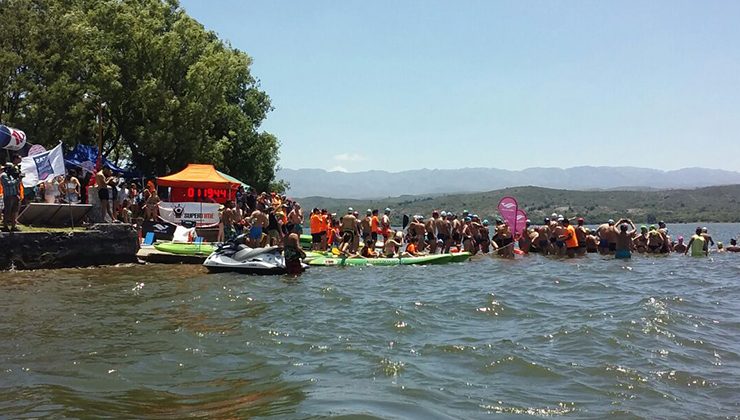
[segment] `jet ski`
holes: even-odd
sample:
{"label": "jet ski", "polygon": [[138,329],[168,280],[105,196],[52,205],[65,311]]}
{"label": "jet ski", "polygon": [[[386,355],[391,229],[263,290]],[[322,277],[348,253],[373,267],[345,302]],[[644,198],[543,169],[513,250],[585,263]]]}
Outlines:
{"label": "jet ski", "polygon": [[[250,274],[267,275],[277,275],[286,274],[285,260],[280,249],[277,246],[261,248],[250,248],[244,244],[244,234],[232,240],[224,243],[218,246],[214,252],[207,258],[203,264],[210,272],[237,272]],[[304,268],[308,266],[303,264]]]}

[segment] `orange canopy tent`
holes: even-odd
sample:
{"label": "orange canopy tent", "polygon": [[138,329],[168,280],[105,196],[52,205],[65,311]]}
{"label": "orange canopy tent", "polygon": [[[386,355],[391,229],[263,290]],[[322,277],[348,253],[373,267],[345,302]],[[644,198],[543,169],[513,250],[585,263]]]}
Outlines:
{"label": "orange canopy tent", "polygon": [[[189,201],[200,198],[213,198],[220,202],[226,199],[231,199],[241,184],[228,179],[224,177],[217,171],[213,165],[207,164],[189,164],[186,168],[179,172],[174,174],[157,178],[158,186],[163,187],[171,187],[173,190],[173,196],[187,197]],[[174,194],[176,189],[182,193]]]}

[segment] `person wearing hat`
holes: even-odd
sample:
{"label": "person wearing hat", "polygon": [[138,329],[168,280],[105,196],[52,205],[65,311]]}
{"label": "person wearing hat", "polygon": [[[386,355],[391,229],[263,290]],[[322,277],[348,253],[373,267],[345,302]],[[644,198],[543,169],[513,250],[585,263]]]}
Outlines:
{"label": "person wearing hat", "polygon": [[737,244],[737,240],[735,238],[731,238],[730,241],[730,246],[729,246],[725,249],[729,252],[740,252],[740,248]]}
{"label": "person wearing hat", "polygon": [[640,230],[640,234],[637,234],[633,240],[633,248],[639,253],[646,253],[648,248],[648,227],[645,225],[641,225]]}
{"label": "person wearing hat", "polygon": [[[22,176],[15,163],[16,161],[20,162],[20,157],[16,155],[13,162],[6,163],[4,170],[0,175],[0,179],[3,189],[3,220],[2,231],[11,232],[19,231],[16,225],[18,212],[20,204],[21,186],[21,180]],[[10,223],[10,228],[7,227]]]}
{"label": "person wearing hat", "polygon": [[683,253],[687,250],[687,246],[684,242],[684,237],[682,236],[678,236],[677,241],[677,243],[672,246],[672,251],[678,253]]}
{"label": "person wearing hat", "polygon": [[389,239],[391,232],[391,224],[390,220],[391,208],[385,208],[383,216],[380,219],[380,227],[381,231],[380,232],[386,241]]}
{"label": "person wearing hat", "polygon": [[660,253],[664,246],[664,238],[662,234],[658,231],[655,225],[650,225],[648,233],[648,240],[647,245],[649,253]]}

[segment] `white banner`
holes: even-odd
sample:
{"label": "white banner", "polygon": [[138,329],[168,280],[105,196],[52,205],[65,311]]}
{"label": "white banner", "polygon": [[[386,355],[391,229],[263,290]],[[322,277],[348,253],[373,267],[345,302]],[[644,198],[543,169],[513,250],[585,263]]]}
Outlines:
{"label": "white banner", "polygon": [[24,175],[23,182],[24,187],[31,188],[37,185],[41,182],[49,181],[55,177],[65,174],[65,169],[61,143],[52,149],[52,150],[22,158],[21,165],[21,171]]}
{"label": "white banner", "polygon": [[161,202],[159,206],[160,217],[167,221],[178,225],[184,221],[188,221],[195,222],[197,227],[211,226],[219,224],[219,212],[220,204],[216,203],[182,202],[177,203]]}

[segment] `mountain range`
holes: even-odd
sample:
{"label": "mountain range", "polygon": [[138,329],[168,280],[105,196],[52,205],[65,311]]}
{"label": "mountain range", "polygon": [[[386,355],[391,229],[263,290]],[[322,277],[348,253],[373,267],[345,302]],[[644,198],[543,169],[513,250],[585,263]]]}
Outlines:
{"label": "mountain range", "polygon": [[319,169],[280,169],[276,175],[290,184],[288,194],[295,197],[317,196],[356,199],[368,199],[398,196],[408,194],[442,194],[480,192],[518,186],[532,186],[576,190],[605,190],[614,189],[629,190],[695,188],[719,185],[740,184],[740,172],[701,168],[687,168],[669,171],[632,167],[604,167],[580,166],[566,169],[556,168],[530,168],[518,171],[489,168],[437,169],[425,169],[391,172],[374,170],[361,172],[338,172]]}

